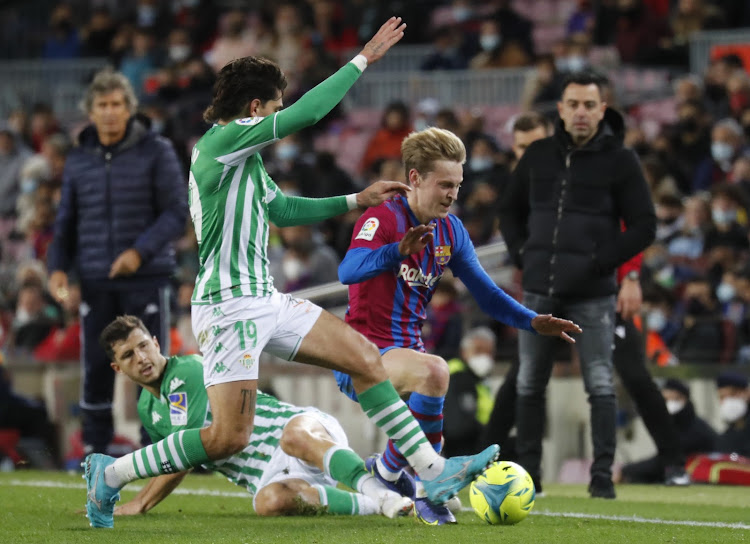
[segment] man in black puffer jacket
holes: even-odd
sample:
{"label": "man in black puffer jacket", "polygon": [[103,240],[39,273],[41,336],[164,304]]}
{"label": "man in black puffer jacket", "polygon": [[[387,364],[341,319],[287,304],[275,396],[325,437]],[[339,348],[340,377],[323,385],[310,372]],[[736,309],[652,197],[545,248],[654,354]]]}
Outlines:
{"label": "man in black puffer jacket", "polygon": [[[655,237],[656,219],[648,187],[635,154],[623,146],[624,126],[622,117],[603,102],[601,94],[604,79],[592,72],[577,72],[565,78],[554,135],[531,144],[516,167],[503,201],[500,218],[501,229],[514,263],[523,270],[524,305],[542,314],[561,315],[579,324],[583,330],[577,341],[585,387],[591,408],[593,451],[590,492],[593,497],[615,498],[611,469],[615,448],[615,399],[612,371],[612,341],[615,324],[617,284],[615,274],[617,267],[647,247]],[[517,438],[518,462],[530,472],[536,484],[540,484],[540,470],[545,412],[545,391],[552,369],[555,340],[519,331],[519,352],[520,366],[517,388]]]}
{"label": "man in black puffer jacket", "polygon": [[105,71],[97,74],[84,99],[84,106],[92,124],[81,132],[77,146],[68,156],[63,175],[62,195],[54,230],[54,237],[48,251],[49,285],[51,294],[60,301],[67,297],[68,273],[74,270],[80,279],[82,297],[81,316],[84,339],[82,353],[84,372],[81,405],[83,440],[88,452],[104,452],[113,437],[112,402],[114,383],[114,373],[98,341],[102,328],[120,314],[139,315],[166,353],[169,349],[169,280],[175,271],[176,261],[173,242],[184,233],[188,211],[186,182],[172,144],[149,130],[142,122],[133,117],[138,102],[128,80],[119,73]]}

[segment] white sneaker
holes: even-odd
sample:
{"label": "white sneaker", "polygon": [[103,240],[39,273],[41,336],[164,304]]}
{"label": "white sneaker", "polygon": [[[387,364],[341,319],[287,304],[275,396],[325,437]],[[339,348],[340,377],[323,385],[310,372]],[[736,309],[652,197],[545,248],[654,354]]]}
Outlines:
{"label": "white sneaker", "polygon": [[381,514],[392,519],[398,517],[407,516],[412,512],[413,504],[412,498],[404,497],[389,490],[387,494],[382,496],[379,505]]}

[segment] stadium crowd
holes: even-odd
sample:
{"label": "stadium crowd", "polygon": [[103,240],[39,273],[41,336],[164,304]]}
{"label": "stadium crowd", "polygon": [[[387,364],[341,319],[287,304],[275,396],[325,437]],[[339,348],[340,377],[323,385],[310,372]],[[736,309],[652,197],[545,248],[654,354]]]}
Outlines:
{"label": "stadium crowd", "polygon": [[[287,106],[334,71],[386,15],[396,10],[407,20],[428,21],[411,26],[403,42],[431,46],[421,65],[423,70],[472,70],[532,67],[522,101],[499,123],[489,124],[483,108],[469,109],[428,99],[415,104],[393,103],[380,112],[368,112],[364,145],[353,147],[331,145],[341,135],[363,128],[352,123],[352,113],[339,105],[325,120],[264,150],[265,166],[284,194],[317,197],[354,192],[379,179],[405,181],[399,158],[401,141],[410,131],[431,125],[452,130],[465,142],[468,156],[456,210],[477,246],[502,240],[497,213],[514,162],[506,126],[514,114],[533,109],[552,116],[564,74],[588,67],[668,67],[674,75],[671,94],[655,101],[623,102],[612,85],[606,101],[626,114],[626,144],[639,154],[658,217],[657,241],[645,251],[642,270],[644,308],[638,322],[646,338],[647,358],[662,367],[692,362],[709,365],[750,363],[750,68],[741,56],[728,54],[712,59],[705,73],[689,73],[688,39],[699,30],[750,26],[750,6],[740,0],[494,1],[476,2],[470,0],[391,2],[304,0],[269,3],[193,0],[139,0],[133,4],[104,0],[69,0],[32,13],[14,6],[0,11],[0,50],[5,58],[77,59],[87,57],[105,58],[129,79],[140,101],[139,116],[156,132],[172,140],[186,174],[192,146],[207,128],[202,118],[217,71],[235,57],[265,55],[279,63],[290,80],[283,100]],[[19,355],[49,362],[77,359],[80,351],[79,294],[74,277],[64,306],[47,293],[46,260],[61,189],[66,157],[86,119],[63,123],[48,103],[22,104],[0,122],[0,345],[7,360]],[[286,292],[334,280],[361,211],[357,209],[316,227],[273,228],[270,247],[271,265],[277,289]],[[188,223],[178,246],[179,271],[174,280],[171,345],[173,353],[195,353],[198,348],[190,330],[190,299],[198,266],[195,234]],[[424,339],[428,348],[448,359],[459,355],[461,339],[453,325],[464,316],[464,327],[479,325],[463,315],[458,282],[445,277],[429,315]],[[515,345],[515,332],[502,326],[498,350]],[[516,283],[503,286],[518,295]]]}

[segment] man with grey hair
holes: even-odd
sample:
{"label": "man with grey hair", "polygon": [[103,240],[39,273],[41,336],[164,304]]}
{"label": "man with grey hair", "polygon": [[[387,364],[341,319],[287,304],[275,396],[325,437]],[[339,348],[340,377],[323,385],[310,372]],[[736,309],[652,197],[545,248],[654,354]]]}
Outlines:
{"label": "man with grey hair", "polygon": [[747,150],[742,127],[734,118],[726,118],[716,122],[711,131],[711,138],[710,157],[706,157],[697,166],[693,180],[693,191],[709,190],[713,184],[724,182],[731,169],[734,160]]}
{"label": "man with grey hair", "polygon": [[97,74],[82,100],[82,107],[91,122],[79,135],[77,145],[68,155],[63,172],[62,195],[48,256],[49,288],[52,295],[61,302],[68,296],[68,274],[73,271],[80,279],[83,340],[82,358],[84,370],[81,405],[83,439],[87,453],[105,451],[114,434],[111,407],[115,376],[98,342],[103,327],[117,316],[125,313],[139,316],[156,335],[166,353],[169,349],[168,281],[177,267],[173,242],[184,233],[188,210],[186,184],[174,148],[169,141],[155,134],[136,118],[137,99],[128,80],[120,73],[106,70]]}

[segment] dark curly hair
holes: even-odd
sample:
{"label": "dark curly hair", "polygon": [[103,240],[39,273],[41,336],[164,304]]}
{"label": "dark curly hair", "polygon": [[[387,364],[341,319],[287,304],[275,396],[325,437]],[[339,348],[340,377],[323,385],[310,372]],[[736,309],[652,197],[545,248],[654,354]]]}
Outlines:
{"label": "dark curly hair", "polygon": [[276,63],[266,58],[249,56],[232,61],[223,67],[219,72],[213,88],[212,102],[205,111],[203,115],[204,120],[211,123],[221,119],[228,120],[243,116],[244,111],[250,101],[258,98],[262,103],[279,98],[287,86],[287,80],[280,68]]}

